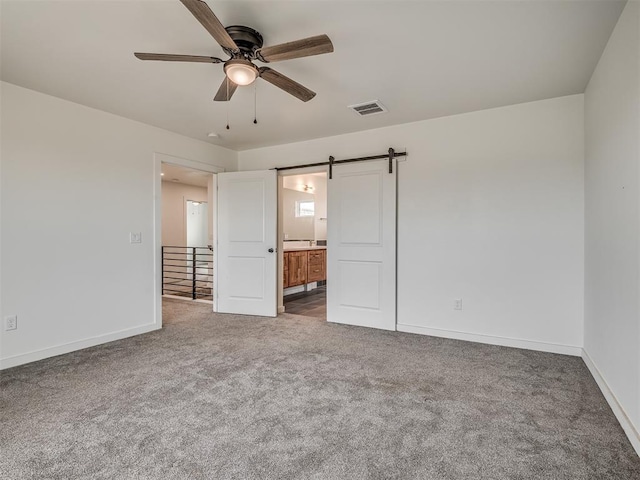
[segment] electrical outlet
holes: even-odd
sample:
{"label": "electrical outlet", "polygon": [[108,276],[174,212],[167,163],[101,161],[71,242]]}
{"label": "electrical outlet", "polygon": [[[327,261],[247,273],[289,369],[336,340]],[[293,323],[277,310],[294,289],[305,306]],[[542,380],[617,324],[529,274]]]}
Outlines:
{"label": "electrical outlet", "polygon": [[454,299],[454,310],[461,310],[463,309],[462,304],[462,299],[460,298],[456,299]]}
{"label": "electrical outlet", "polygon": [[133,244],[138,244],[142,243],[141,232],[131,232],[130,235],[130,243]]}
{"label": "electrical outlet", "polygon": [[12,316],[7,316],[4,318],[5,324],[5,331],[17,330],[17,315],[10,315]]}

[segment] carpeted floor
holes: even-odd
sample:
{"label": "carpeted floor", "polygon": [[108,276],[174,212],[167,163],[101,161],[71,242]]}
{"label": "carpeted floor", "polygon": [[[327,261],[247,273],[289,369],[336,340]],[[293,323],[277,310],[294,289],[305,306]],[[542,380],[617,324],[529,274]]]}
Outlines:
{"label": "carpeted floor", "polygon": [[163,330],[4,371],[1,384],[0,477],[8,479],[379,479],[616,479],[640,479],[640,462],[580,358],[331,324],[315,319],[285,315],[275,319],[211,314],[209,305],[166,300]]}

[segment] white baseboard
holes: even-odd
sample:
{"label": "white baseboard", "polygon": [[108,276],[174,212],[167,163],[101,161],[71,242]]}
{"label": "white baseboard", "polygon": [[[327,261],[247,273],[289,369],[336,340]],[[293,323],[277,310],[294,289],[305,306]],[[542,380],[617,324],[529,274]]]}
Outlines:
{"label": "white baseboard", "polygon": [[502,346],[554,353],[575,356],[582,356],[582,347],[569,345],[549,343],[495,336],[469,333],[450,330],[403,324],[397,324],[397,331],[401,332],[419,334],[474,342]]}
{"label": "white baseboard", "polygon": [[289,287],[284,289],[283,292],[283,296],[304,292],[305,291],[304,286],[300,285],[302,286]]}
{"label": "white baseboard", "polygon": [[95,346],[113,341],[122,339],[160,329],[160,327],[155,323],[118,331],[103,335],[64,344],[6,358],[0,359],[0,370],[9,368],[52,357]]}
{"label": "white baseboard", "polygon": [[631,421],[625,410],[619,402],[617,398],[608,385],[608,384],[595,364],[587,352],[583,349],[582,358],[603,394],[608,403],[636,452],[640,457],[640,434]]}
{"label": "white baseboard", "polygon": [[199,299],[195,299],[177,295],[165,294],[161,296],[163,297],[161,298],[167,298],[175,300],[179,300],[187,302],[191,302],[209,304],[213,304],[213,300]]}
{"label": "white baseboard", "polygon": [[297,286],[285,288],[283,292],[283,296],[299,293],[307,291],[311,291],[317,288],[318,288],[317,282],[313,282],[306,284],[306,290],[304,285]]}

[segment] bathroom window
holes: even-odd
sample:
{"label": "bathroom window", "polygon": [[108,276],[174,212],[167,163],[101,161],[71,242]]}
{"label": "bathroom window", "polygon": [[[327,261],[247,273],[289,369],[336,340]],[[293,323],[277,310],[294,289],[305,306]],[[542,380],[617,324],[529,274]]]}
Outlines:
{"label": "bathroom window", "polygon": [[315,214],[315,205],[314,201],[301,201],[296,203],[296,217],[313,217]]}

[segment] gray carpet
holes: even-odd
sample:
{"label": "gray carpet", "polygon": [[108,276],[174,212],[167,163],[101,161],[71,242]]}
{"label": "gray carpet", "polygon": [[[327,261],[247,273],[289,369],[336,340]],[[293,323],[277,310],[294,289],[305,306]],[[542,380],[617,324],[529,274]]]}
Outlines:
{"label": "gray carpet", "polygon": [[164,330],[3,371],[1,388],[0,476],[7,479],[267,479],[617,479],[640,479],[640,462],[580,358],[331,324],[316,319],[286,315],[273,319],[211,314],[209,305],[166,300]]}

